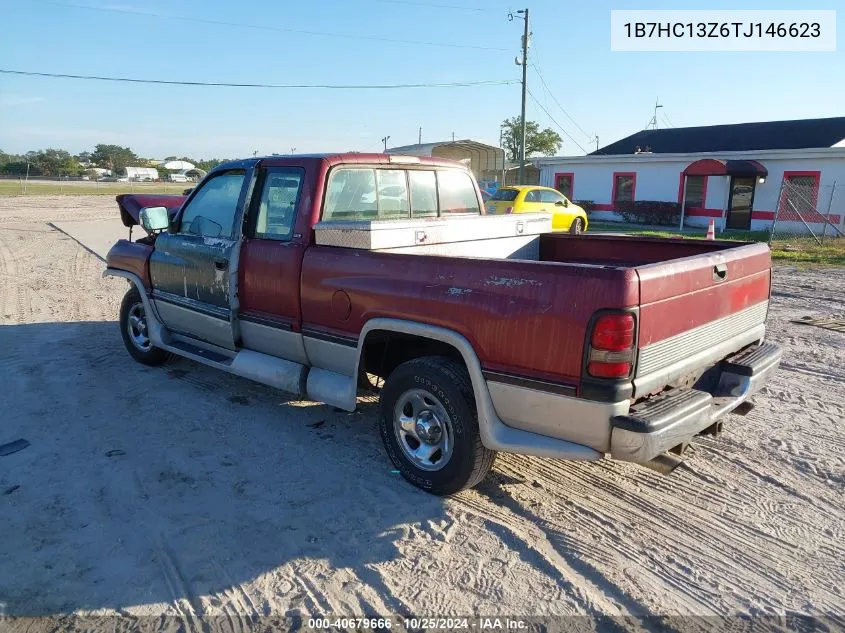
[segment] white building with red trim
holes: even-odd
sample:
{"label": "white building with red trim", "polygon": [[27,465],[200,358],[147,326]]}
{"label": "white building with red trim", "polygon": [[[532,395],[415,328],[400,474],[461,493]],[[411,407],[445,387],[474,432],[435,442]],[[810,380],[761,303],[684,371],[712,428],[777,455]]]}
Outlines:
{"label": "white building with red trim", "polygon": [[789,223],[784,229],[802,230],[806,221],[812,231],[822,226],[826,219],[845,231],[845,117],[836,118],[643,131],[586,156],[531,159],[540,169],[540,184],[557,189],[574,201],[592,201],[594,220],[621,221],[620,208],[635,201],[677,202],[681,206],[686,226],[707,226],[712,217],[719,229],[769,229],[778,211],[778,224]]}

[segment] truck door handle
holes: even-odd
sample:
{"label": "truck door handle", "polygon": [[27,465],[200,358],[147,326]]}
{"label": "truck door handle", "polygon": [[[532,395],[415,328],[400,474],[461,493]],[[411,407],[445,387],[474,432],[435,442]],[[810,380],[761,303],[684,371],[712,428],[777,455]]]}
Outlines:
{"label": "truck door handle", "polygon": [[728,274],[728,270],[726,264],[720,264],[713,267],[713,277],[714,281],[718,282],[723,281],[727,278]]}
{"label": "truck door handle", "polygon": [[227,269],[228,265],[228,260],[220,258],[215,258],[213,261],[216,269],[223,271]]}

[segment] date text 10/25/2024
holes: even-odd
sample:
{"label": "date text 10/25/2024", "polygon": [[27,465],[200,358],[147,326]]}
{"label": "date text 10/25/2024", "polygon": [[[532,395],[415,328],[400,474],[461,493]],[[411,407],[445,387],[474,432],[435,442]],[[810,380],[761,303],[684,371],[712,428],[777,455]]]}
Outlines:
{"label": "date text 10/25/2024", "polygon": [[529,627],[524,620],[498,617],[475,617],[471,618],[461,617],[402,617],[400,618],[309,618],[307,622],[307,628],[314,631],[331,630],[389,630],[394,628],[394,624],[399,624],[406,630],[522,630]]}

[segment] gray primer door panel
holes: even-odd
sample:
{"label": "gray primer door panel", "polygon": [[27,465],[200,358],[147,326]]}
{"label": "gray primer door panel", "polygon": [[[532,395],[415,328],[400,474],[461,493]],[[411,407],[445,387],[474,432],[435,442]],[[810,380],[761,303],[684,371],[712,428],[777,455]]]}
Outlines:
{"label": "gray primer door panel", "polygon": [[239,226],[247,182],[246,171],[239,169],[224,172],[207,180],[189,200],[180,215],[180,225],[175,233],[164,232],[157,239],[155,249],[150,259],[150,271],[154,301],[162,319],[169,329],[230,349],[235,349],[230,286],[232,274],[236,269],[240,235]]}
{"label": "gray primer door panel", "polygon": [[157,240],[155,249],[150,260],[151,281],[155,290],[227,310],[229,306],[229,284],[228,267],[232,257],[232,253],[238,242],[231,239],[206,237],[179,233],[174,236],[163,232]]}

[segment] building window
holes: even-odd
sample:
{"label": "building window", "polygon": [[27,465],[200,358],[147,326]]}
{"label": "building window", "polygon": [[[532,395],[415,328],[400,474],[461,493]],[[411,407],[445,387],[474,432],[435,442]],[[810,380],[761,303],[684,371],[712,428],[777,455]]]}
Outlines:
{"label": "building window", "polygon": [[630,172],[615,172],[613,175],[613,188],[612,201],[614,204],[624,202],[631,202],[635,200],[636,177],[636,173]]}
{"label": "building window", "polygon": [[783,190],[781,198],[781,210],[788,217],[797,213],[803,216],[816,213],[821,172],[817,171],[786,171],[783,176],[784,180]]}
{"label": "building window", "polygon": [[686,187],[685,206],[688,208],[705,208],[707,185],[707,176],[686,176]]}
{"label": "building window", "polygon": [[573,198],[574,182],[574,173],[555,173],[555,189],[571,200]]}

